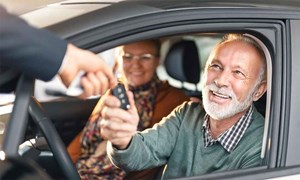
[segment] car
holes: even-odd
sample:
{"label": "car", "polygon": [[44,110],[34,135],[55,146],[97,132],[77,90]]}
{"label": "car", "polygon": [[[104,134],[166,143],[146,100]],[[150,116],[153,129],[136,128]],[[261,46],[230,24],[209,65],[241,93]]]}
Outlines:
{"label": "car", "polygon": [[[159,69],[160,78],[169,80],[172,85],[182,89],[189,95],[201,98],[201,73],[209,52],[213,46],[225,33],[242,33],[252,37],[263,47],[267,60],[268,75],[267,92],[263,99],[256,104],[258,109],[265,117],[265,125],[261,158],[263,165],[259,167],[207,174],[180,178],[188,179],[270,179],[282,177],[296,179],[300,177],[300,145],[299,140],[300,124],[298,119],[300,112],[298,108],[300,104],[299,86],[300,78],[300,42],[299,38],[300,26],[300,2],[296,0],[274,0],[270,1],[250,0],[246,1],[230,0],[201,0],[169,1],[157,0],[99,1],[70,0],[48,5],[20,16],[38,28],[46,29],[82,48],[87,49],[100,54],[108,50],[112,50],[120,45],[146,39],[157,38],[163,42],[163,56],[161,65]],[[34,166],[30,164],[23,164],[22,159],[30,159],[39,165],[34,165],[38,175],[46,173],[45,177],[74,179],[79,177],[66,151],[66,146],[83,127],[98,100],[97,98],[82,100],[71,97],[63,97],[50,101],[40,101],[36,98],[32,97],[34,81],[30,78],[23,75],[19,80],[15,95],[12,112],[7,111],[1,115],[4,129],[3,133],[2,152],[6,157],[14,159],[12,164],[17,167],[21,164],[27,167]],[[198,54],[194,54],[192,58],[181,58],[176,62],[167,61],[175,45],[187,41],[192,41],[196,46]],[[184,54],[187,46],[183,45]],[[4,171],[2,165],[0,172]]]}

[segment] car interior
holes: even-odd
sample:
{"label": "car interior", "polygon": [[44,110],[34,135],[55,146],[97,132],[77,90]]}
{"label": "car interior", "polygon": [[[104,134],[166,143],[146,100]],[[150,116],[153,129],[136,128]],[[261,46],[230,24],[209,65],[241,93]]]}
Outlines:
{"label": "car interior", "polygon": [[[181,82],[182,86],[181,85],[182,88],[188,96],[194,96],[200,98],[201,98],[201,93],[199,89],[198,91],[197,84],[201,82],[200,81],[201,69],[200,71],[201,66],[200,64],[201,62],[200,57],[198,52],[198,48],[195,42],[191,40],[182,40],[178,42],[177,42],[172,45],[167,53],[166,57],[164,61],[164,66],[169,76]],[[184,87],[183,84],[184,82],[190,83],[195,85],[195,90],[190,90]]]}
{"label": "car interior", "polygon": [[[24,141],[19,147],[18,152],[23,158],[33,159],[53,178],[60,178],[64,176],[66,172],[74,171],[74,167],[70,167],[72,164],[65,150],[61,149],[56,150],[55,146],[66,147],[72,140],[83,128],[99,98],[82,100],[72,97],[61,96],[56,99],[51,101],[39,102],[38,98],[32,97],[30,101],[29,120]],[[189,97],[198,97],[201,101],[201,76],[208,54],[216,43],[221,40],[223,33],[210,34],[212,33],[198,33],[178,36],[174,36],[161,38],[163,43],[162,46],[162,57],[160,65],[157,71],[159,78],[166,80],[172,85],[183,90]],[[254,104],[262,114],[265,115],[266,101],[266,95]],[[62,163],[57,163],[58,159],[53,158],[53,154],[61,159],[65,159],[68,165],[59,165]],[[54,136],[56,131],[58,136]],[[39,119],[44,119],[44,122]],[[45,136],[46,133],[50,136]],[[62,168],[57,168],[59,166]]]}

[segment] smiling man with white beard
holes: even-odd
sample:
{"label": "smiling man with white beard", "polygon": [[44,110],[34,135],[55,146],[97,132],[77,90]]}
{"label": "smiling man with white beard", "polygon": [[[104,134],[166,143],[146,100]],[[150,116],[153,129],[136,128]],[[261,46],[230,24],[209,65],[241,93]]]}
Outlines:
{"label": "smiling man with white beard", "polygon": [[206,66],[203,79],[203,105],[198,102],[187,102],[178,107],[158,124],[152,128],[139,133],[136,129],[139,120],[132,96],[132,93],[128,92],[131,107],[127,112],[119,108],[120,101],[107,93],[101,113],[103,119],[101,125],[101,133],[103,138],[109,140],[107,149],[111,160],[115,165],[127,171],[146,169],[167,164],[162,178],[171,178],[197,175],[214,172],[259,166],[261,162],[260,155],[262,142],[264,119],[252,104],[260,98],[266,91],[266,62],[264,52],[256,42],[248,36],[240,34],[229,34],[214,48],[209,57]]}

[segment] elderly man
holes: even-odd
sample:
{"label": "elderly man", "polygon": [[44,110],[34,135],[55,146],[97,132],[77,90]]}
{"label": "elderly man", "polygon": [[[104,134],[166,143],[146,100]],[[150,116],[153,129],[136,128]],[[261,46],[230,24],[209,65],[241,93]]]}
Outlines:
{"label": "elderly man", "polygon": [[192,102],[184,103],[151,129],[140,132],[135,131],[139,120],[131,93],[128,91],[131,107],[127,112],[119,108],[120,101],[111,95],[107,95],[101,114],[104,119],[101,123],[102,136],[110,141],[107,148],[112,162],[119,167],[127,171],[143,169],[167,164],[163,177],[169,178],[198,175],[206,173],[259,166],[261,161],[260,156],[262,142],[264,119],[257,111],[253,105],[266,91],[266,65],[264,53],[256,42],[247,36],[238,34],[230,34],[215,47],[208,59],[205,70],[203,90],[203,107],[200,103]]}

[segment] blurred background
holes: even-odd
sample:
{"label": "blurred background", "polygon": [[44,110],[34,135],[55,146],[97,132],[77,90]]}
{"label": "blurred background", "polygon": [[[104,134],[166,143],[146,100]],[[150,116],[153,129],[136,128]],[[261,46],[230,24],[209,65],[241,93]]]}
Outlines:
{"label": "blurred background", "polygon": [[0,4],[4,6],[10,12],[15,14],[20,15],[39,8],[45,6],[45,5],[55,3],[63,1],[61,0],[0,0]]}

